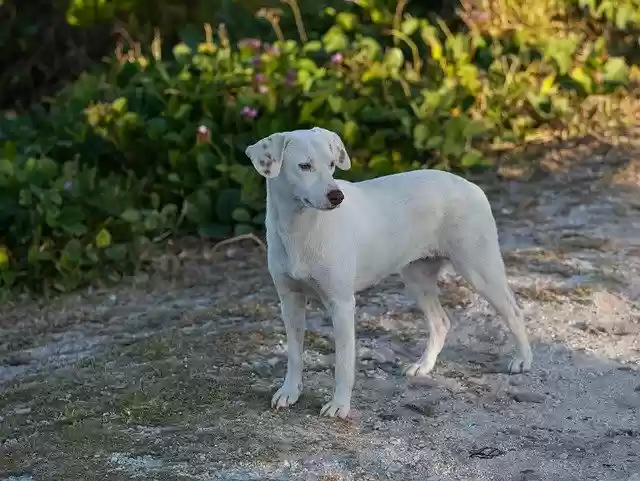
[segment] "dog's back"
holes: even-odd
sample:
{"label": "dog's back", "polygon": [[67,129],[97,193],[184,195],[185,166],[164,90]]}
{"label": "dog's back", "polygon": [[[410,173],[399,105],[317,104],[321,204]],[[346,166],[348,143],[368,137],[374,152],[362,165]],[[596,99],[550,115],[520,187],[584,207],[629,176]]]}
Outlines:
{"label": "dog's back", "polygon": [[[476,185],[454,174],[433,170],[419,170],[381,177],[371,180],[354,183],[340,181],[339,185],[345,194],[345,200],[340,209],[332,213],[341,231],[351,231],[356,245],[358,287],[363,288],[417,259],[433,257],[448,257],[449,252],[466,232],[472,230],[495,232],[495,226],[489,204],[483,191]],[[483,228],[476,228],[481,223]]]}

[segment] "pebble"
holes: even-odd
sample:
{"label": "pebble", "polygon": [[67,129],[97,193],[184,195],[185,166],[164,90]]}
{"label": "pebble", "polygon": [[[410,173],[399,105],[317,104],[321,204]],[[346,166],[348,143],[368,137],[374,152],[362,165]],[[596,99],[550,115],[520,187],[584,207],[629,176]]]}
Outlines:
{"label": "pebble", "polygon": [[407,403],[403,405],[403,407],[419,414],[429,417],[435,414],[434,408],[432,404],[427,402],[415,402],[411,403]]}
{"label": "pebble", "polygon": [[515,478],[516,481],[541,481],[542,477],[533,470],[531,469],[527,469],[520,472],[520,475]]}
{"label": "pebble", "polygon": [[510,392],[509,394],[514,400],[518,402],[531,403],[543,403],[545,400],[545,396],[533,392],[521,391],[519,392]]}
{"label": "pebble", "polygon": [[5,363],[10,366],[17,366],[29,364],[32,360],[32,356],[28,353],[18,352],[20,353],[15,353],[11,355],[6,358]]}

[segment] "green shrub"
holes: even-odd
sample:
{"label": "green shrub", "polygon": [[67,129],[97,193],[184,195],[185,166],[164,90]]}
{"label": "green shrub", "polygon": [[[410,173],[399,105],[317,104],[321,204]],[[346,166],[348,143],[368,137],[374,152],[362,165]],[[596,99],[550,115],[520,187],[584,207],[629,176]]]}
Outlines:
{"label": "green shrub", "polygon": [[172,204],[148,208],[138,205],[146,186],[134,177],[112,174],[100,178],[95,167],[83,166],[76,161],[69,161],[61,164],[46,157],[23,157],[17,155],[13,144],[5,143],[0,160],[0,290],[22,285],[40,291],[67,291],[106,275],[112,279],[141,267],[145,250],[154,238],[171,230],[178,220],[178,208]]}
{"label": "green shrub", "polygon": [[[395,10],[389,0],[358,0],[342,11],[325,10],[334,25],[320,33],[308,34],[297,24],[294,36],[307,36],[309,41],[280,40],[269,44],[250,38],[233,43],[222,30],[215,40],[209,27],[200,39],[191,37],[173,46],[170,55],[157,41],[144,53],[119,52],[104,70],[87,73],[45,106],[34,109],[29,115],[0,120],[0,142],[8,142],[3,161],[7,214],[0,237],[8,263],[3,272],[4,285],[25,284],[38,287],[52,283],[64,290],[112,271],[120,275],[138,267],[139,253],[156,236],[178,229],[216,238],[260,230],[264,217],[264,186],[243,152],[247,145],[273,132],[315,126],[325,127],[340,133],[350,151],[354,166],[344,177],[360,179],[427,166],[461,172],[489,165],[488,153],[494,146],[508,142],[523,143],[547,130],[569,125],[578,116],[583,101],[593,94],[613,97],[629,86],[630,67],[624,57],[610,56],[607,41],[555,27],[544,32],[545,10],[520,12],[530,16],[531,28],[489,24],[468,14],[464,30],[451,32],[447,24]],[[72,169],[85,187],[64,190]],[[198,142],[196,132],[201,125],[209,129],[211,142]],[[124,257],[122,262],[109,256],[114,245]],[[97,245],[99,236],[114,244],[100,249]],[[67,246],[70,242],[75,256],[70,264]],[[20,204],[21,195],[28,195],[32,204]],[[41,260],[29,252],[48,252]],[[23,194],[33,188],[42,194]],[[84,227],[74,231],[75,220]],[[56,214],[46,213],[49,203]]]}

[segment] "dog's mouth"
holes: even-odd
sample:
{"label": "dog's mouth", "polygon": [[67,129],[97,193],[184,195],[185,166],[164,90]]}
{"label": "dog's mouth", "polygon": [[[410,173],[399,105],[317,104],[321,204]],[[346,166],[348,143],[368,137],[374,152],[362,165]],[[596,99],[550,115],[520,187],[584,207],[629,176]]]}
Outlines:
{"label": "dog's mouth", "polygon": [[338,205],[332,205],[324,206],[320,207],[313,204],[311,202],[308,198],[302,198],[298,199],[302,204],[305,207],[311,208],[322,211],[329,211],[334,210],[340,206]]}

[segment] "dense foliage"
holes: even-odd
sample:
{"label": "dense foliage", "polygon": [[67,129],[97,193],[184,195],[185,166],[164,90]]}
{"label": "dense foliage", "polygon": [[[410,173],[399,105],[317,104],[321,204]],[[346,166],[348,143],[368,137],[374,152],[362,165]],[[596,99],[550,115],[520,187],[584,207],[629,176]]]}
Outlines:
{"label": "dense foliage", "polygon": [[[264,187],[243,153],[246,145],[271,132],[317,125],[339,132],[350,151],[354,166],[345,176],[358,179],[427,166],[460,171],[488,166],[490,150],[500,143],[523,143],[543,131],[562,129],[576,135],[590,126],[582,111],[584,99],[603,99],[605,107],[635,88],[637,73],[630,39],[640,23],[640,5],[635,1],[582,0],[518,2],[503,12],[492,2],[461,10],[459,29],[388,0],[355,0],[325,11],[311,23],[319,28],[312,31],[297,15],[285,30],[272,10],[261,11],[261,23],[272,23],[273,35],[232,40],[224,27],[215,32],[207,24],[199,37],[187,28],[181,41],[168,46],[158,35],[147,49],[120,45],[106,66],[87,71],[49,102],[32,108],[26,115],[6,115],[0,122],[0,286],[64,291],[105,276],[117,277],[141,267],[153,243],[181,230],[216,238],[260,230],[264,216]],[[209,129],[210,139],[197,137],[201,124]]]}

